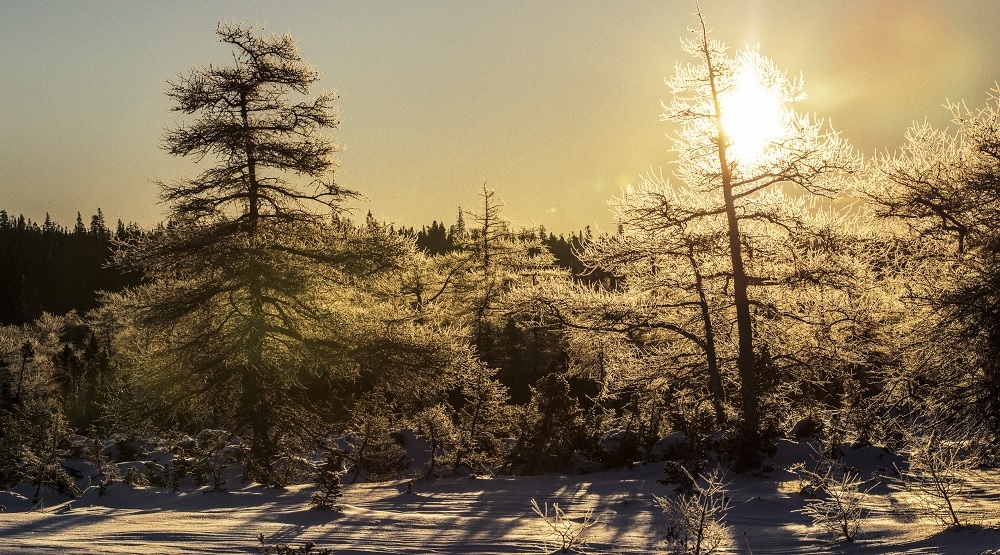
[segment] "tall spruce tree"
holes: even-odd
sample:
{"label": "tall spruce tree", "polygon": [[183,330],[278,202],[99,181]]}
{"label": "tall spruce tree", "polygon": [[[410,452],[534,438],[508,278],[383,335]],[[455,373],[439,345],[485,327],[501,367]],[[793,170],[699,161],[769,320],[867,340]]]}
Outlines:
{"label": "tall spruce tree", "polygon": [[250,448],[245,477],[265,483],[277,483],[271,464],[296,439],[314,434],[324,412],[307,389],[319,376],[333,376],[349,347],[343,319],[337,317],[336,305],[359,276],[391,265],[396,242],[377,225],[359,229],[342,222],[343,200],[357,195],[333,182],[335,143],[320,131],[338,126],[333,92],[308,97],[320,74],[302,60],[295,42],[290,35],[264,35],[261,29],[221,23],[216,30],[220,40],[234,49],[231,65],[199,67],[167,84],[174,111],[195,117],[164,134],[164,148],[173,155],[214,160],[214,164],[194,178],[161,184],[161,197],[170,209],[168,225],[122,249],[120,261],[142,271],[149,282],[121,298],[149,348],[143,354],[148,384],[165,406],[204,414],[242,436]]}

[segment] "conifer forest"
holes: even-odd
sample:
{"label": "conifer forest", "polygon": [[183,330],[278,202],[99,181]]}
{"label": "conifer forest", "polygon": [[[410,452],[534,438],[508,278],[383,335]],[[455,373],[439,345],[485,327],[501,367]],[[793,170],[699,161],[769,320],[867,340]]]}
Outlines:
{"label": "conifer forest", "polygon": [[[349,209],[362,194],[336,180],[338,97],[315,87],[321,71],[302,58],[295,37],[246,23],[219,23],[215,32],[228,61],[189,69],[165,82],[174,125],[163,130],[162,147],[170,156],[195,160],[199,173],[157,183],[164,221],[147,228],[82,206],[73,226],[0,211],[0,506],[0,535],[11,537],[11,552],[44,552],[474,553],[1000,553],[1000,90],[984,91],[985,103],[949,102],[950,126],[914,123],[898,151],[863,157],[824,116],[796,111],[807,87],[755,47],[728,48],[698,14],[682,44],[687,58],[662,85],[662,112],[675,162],[608,196],[614,224],[606,232],[584,224],[571,233],[511,224],[488,176],[468,184],[478,203],[444,208],[447,219],[408,227]],[[43,541],[54,518],[91,526],[126,508],[202,513],[264,504],[242,501],[252,494],[268,502],[272,515],[239,524],[227,539],[183,534],[189,517],[176,513],[176,533],[93,531],[91,540]],[[454,502],[459,517],[428,533]],[[774,526],[755,538],[753,514]]]}

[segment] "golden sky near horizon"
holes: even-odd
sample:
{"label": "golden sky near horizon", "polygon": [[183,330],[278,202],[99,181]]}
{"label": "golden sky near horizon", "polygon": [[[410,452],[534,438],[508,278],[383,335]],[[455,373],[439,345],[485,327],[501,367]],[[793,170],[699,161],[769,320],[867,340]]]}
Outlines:
{"label": "golden sky near horizon", "polygon": [[[166,80],[195,66],[228,60],[228,51],[214,40],[218,20],[266,24],[268,31],[292,33],[306,59],[323,73],[322,87],[340,92],[341,127],[330,132],[343,146],[337,180],[368,198],[356,204],[360,218],[368,210],[387,221],[406,226],[454,221],[459,206],[473,208],[484,180],[505,200],[505,216],[520,225],[542,224],[558,233],[612,225],[607,200],[651,168],[670,167],[669,125],[659,121],[660,102],[670,99],[664,81],[679,63],[689,63],[678,40],[697,24],[694,1],[599,2],[559,1],[291,2],[137,2],[0,0],[0,187],[0,208],[40,221],[48,211],[59,224],[71,225],[78,209],[86,218],[100,206],[107,217],[151,225],[163,217],[154,180],[170,181],[201,170],[190,161],[174,159],[158,147],[163,129],[178,120],[164,94]],[[1000,12],[992,2],[908,0],[876,1],[714,1],[700,2],[713,35],[736,49],[755,42],[790,75],[803,74],[808,98],[798,108],[827,118],[865,155],[898,148],[910,123],[925,119],[947,126],[944,100],[966,100],[970,106],[982,105],[1000,75]]]}

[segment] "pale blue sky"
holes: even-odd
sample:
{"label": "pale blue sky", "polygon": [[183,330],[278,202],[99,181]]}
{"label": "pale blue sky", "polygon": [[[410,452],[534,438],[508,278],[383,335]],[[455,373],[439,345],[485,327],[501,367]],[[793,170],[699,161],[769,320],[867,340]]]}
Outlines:
{"label": "pale blue sky", "polygon": [[[170,180],[199,171],[190,161],[174,159],[158,148],[162,130],[176,121],[164,93],[166,80],[195,66],[228,60],[228,50],[214,39],[217,20],[241,20],[295,36],[305,59],[322,71],[324,88],[339,91],[342,126],[331,133],[344,147],[338,181],[367,195],[357,209],[406,226],[455,219],[458,206],[473,207],[483,180],[506,201],[505,215],[520,225],[542,224],[565,233],[588,225],[611,226],[607,200],[643,172],[669,163],[668,127],[659,121],[660,102],[669,96],[663,81],[678,62],[688,63],[678,41],[695,22],[693,1],[376,1],[215,2],[0,0],[0,207],[41,221],[47,210],[57,222],[70,226],[78,209],[87,217],[101,207],[107,217],[151,225],[162,217],[154,179]],[[913,120],[948,121],[941,106],[948,97],[981,106],[1000,73],[1000,11],[993,1],[704,1],[700,4],[714,35],[736,48],[756,41],[786,72],[804,75],[809,99],[800,107],[828,118],[864,153],[896,148]]]}

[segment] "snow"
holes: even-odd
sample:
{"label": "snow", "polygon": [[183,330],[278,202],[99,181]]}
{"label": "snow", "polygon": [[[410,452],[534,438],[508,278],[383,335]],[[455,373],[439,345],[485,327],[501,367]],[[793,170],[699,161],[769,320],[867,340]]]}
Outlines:
{"label": "snow", "polygon": [[[117,482],[102,497],[94,486],[77,500],[48,496],[45,509],[30,511],[31,488],[22,487],[0,495],[7,512],[0,515],[0,553],[259,553],[258,534],[263,533],[268,544],[289,544],[296,547],[308,541],[339,554],[472,554],[541,553],[546,537],[545,526],[531,511],[530,502],[558,503],[570,518],[579,519],[589,510],[600,523],[589,530],[589,552],[626,555],[662,552],[665,523],[652,495],[668,495],[672,489],[657,482],[662,476],[662,462],[579,475],[464,477],[413,481],[413,493],[406,493],[409,480],[344,485],[344,513],[317,511],[308,506],[313,485],[297,485],[282,489],[231,481],[232,491],[209,492],[189,486],[176,493],[155,487],[138,488]],[[876,484],[866,501],[868,513],[856,542],[830,544],[798,510],[805,504],[798,477],[786,469],[791,463],[808,460],[809,450],[804,443],[783,442],[770,464],[775,470],[763,474],[731,476],[729,490],[734,502],[726,518],[734,541],[729,553],[780,554],[836,553],[981,554],[1000,548],[1000,470],[979,470],[969,476],[970,490],[963,507],[969,526],[951,530],[920,513],[907,493]],[[845,462],[863,477],[890,473],[896,457],[874,446],[846,450]]]}

